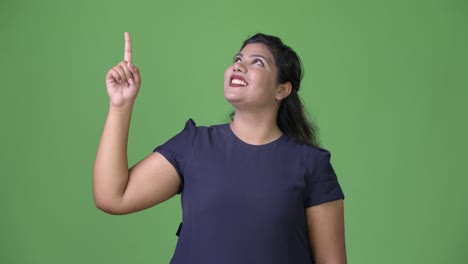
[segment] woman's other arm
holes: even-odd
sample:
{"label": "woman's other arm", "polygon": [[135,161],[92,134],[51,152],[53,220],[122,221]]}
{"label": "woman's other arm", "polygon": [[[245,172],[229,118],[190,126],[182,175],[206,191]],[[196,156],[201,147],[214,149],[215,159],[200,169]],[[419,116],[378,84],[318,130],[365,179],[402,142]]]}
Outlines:
{"label": "woman's other arm", "polygon": [[316,264],[347,264],[345,241],[344,220],[344,204],[342,199],[307,208],[306,211],[310,245]]}

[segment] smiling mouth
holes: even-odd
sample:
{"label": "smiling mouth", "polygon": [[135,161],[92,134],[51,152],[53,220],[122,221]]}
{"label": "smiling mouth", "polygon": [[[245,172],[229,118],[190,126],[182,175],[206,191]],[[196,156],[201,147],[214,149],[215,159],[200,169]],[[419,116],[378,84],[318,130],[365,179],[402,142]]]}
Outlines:
{"label": "smiling mouth", "polygon": [[233,75],[231,78],[230,83],[231,86],[246,86],[249,84],[240,76]]}

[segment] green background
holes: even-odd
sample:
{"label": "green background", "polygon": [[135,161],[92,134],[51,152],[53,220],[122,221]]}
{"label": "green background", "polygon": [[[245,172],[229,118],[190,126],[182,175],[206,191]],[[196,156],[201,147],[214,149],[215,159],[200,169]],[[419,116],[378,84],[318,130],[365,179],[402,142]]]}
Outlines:
{"label": "green background", "polygon": [[148,210],[127,216],[110,216],[96,209],[93,203],[91,179],[93,162],[107,112],[108,102],[104,81],[107,70],[123,59],[123,31],[131,31],[134,45],[134,63],[141,68],[143,83],[134,112],[129,143],[129,160],[132,165],[180,130],[190,116],[201,126],[227,122],[231,106],[223,99],[223,73],[245,38],[259,31],[279,36],[299,53],[304,63],[305,73],[301,94],[311,115],[320,127],[322,145],[332,152],[334,165],[346,194],[346,236],[349,263],[371,264],[380,263],[468,263],[468,208],[466,194],[468,86],[468,2],[464,0],[416,1],[251,1],[25,1],[1,0],[0,5],[1,146],[0,217],[0,263],[169,263],[177,238],[174,234],[181,218],[179,196]]}

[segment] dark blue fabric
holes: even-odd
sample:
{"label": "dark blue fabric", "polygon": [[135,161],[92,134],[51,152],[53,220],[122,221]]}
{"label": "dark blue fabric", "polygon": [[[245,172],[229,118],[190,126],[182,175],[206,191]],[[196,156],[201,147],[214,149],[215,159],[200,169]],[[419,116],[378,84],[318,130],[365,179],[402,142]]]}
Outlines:
{"label": "dark blue fabric", "polygon": [[240,140],[232,131],[228,123],[209,127],[197,127],[192,119],[186,123],[184,130],[162,145],[156,148],[176,169],[182,179],[181,194],[183,217],[179,238],[171,264],[311,264],[312,260],[308,239],[305,208],[327,202],[345,198],[330,162],[330,153],[325,150],[297,143],[285,136],[265,145],[250,145]]}

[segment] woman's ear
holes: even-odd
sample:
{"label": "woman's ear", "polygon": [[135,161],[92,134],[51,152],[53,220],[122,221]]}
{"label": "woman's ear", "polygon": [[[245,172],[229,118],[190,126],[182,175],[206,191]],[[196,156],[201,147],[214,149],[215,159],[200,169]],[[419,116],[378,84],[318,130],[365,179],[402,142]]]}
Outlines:
{"label": "woman's ear", "polygon": [[275,99],[278,101],[282,100],[288,96],[290,94],[292,90],[292,86],[290,82],[285,82],[287,83],[279,84],[279,85],[277,93]]}

